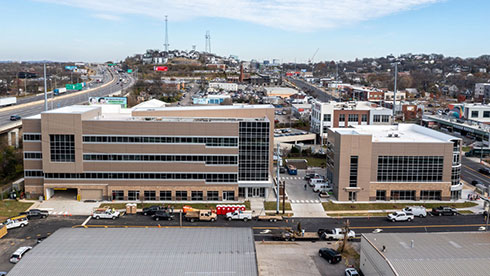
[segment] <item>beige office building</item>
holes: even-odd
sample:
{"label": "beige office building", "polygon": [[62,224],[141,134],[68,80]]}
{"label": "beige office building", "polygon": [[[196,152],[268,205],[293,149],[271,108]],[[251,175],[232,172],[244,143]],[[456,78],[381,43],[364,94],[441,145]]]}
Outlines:
{"label": "beige office building", "polygon": [[236,200],[240,197],[266,197],[272,185],[272,164],[274,107],[267,105],[252,105],[144,108],[122,109],[117,106],[70,106],[41,113],[23,120],[25,184],[26,195],[32,198],[43,196],[47,199],[57,194],[70,193],[80,200],[116,200],[217,201]]}
{"label": "beige office building", "polygon": [[401,124],[397,125],[362,125],[349,128],[333,128],[328,130],[327,157],[327,177],[332,184],[336,198],[341,201],[355,201],[424,200],[451,200],[461,198],[462,186],[460,182],[461,160],[461,140],[457,138],[415,124]]}

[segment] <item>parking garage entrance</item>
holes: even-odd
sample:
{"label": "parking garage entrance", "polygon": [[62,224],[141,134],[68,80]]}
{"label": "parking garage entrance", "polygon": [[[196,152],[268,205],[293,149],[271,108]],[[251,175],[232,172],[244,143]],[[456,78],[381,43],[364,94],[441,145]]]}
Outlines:
{"label": "parking garage entrance", "polygon": [[79,189],[73,188],[47,188],[46,191],[46,199],[57,200],[77,200],[78,190]]}

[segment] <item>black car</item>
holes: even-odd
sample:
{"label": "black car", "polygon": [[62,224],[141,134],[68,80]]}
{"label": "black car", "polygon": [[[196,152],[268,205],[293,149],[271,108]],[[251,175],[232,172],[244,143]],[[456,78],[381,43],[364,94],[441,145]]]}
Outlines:
{"label": "black car", "polygon": [[14,121],[21,120],[21,116],[17,115],[11,115],[10,117],[10,121]]}
{"label": "black car", "polygon": [[321,257],[325,259],[331,264],[339,263],[342,259],[340,253],[335,250],[328,248],[321,248],[319,251],[320,258]]}
{"label": "black car", "polygon": [[165,211],[156,211],[152,216],[153,219],[157,221],[162,220],[172,220],[174,219],[174,215],[172,213]]}
{"label": "black car", "polygon": [[479,184],[480,184],[480,182],[476,180],[473,180],[471,183],[471,185],[475,186]]}
{"label": "black car", "polygon": [[160,206],[151,206],[149,207],[143,208],[143,215],[147,216],[148,215],[152,215],[156,213],[156,212],[161,210],[164,208]]}
{"label": "black car", "polygon": [[478,171],[483,174],[488,175],[490,175],[490,168],[480,168]]}
{"label": "black car", "polygon": [[279,170],[280,173],[286,173],[286,169],[284,167],[280,167]]}
{"label": "black car", "polygon": [[457,215],[459,214],[457,210],[448,206],[440,206],[436,208],[434,208],[432,209],[431,214],[435,216],[450,215]]}
{"label": "black car", "polygon": [[44,218],[48,217],[49,214],[48,211],[36,209],[32,209],[25,212],[22,212],[18,215],[26,215],[28,219],[37,218]]}

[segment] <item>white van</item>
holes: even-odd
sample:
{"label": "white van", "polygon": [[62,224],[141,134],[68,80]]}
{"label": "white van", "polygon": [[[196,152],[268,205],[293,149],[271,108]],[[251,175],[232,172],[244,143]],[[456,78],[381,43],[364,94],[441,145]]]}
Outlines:
{"label": "white van", "polygon": [[327,183],[326,182],[324,178],[313,178],[308,181],[310,182],[308,182],[311,187],[313,187],[317,184]]}
{"label": "white van", "polygon": [[314,187],[313,186],[313,191],[316,192],[329,192],[333,190],[327,182],[322,182],[324,183],[316,183]]}
{"label": "white van", "polygon": [[405,212],[408,212],[413,214],[413,215],[417,217],[421,217],[422,218],[427,216],[426,208],[422,206],[408,206],[402,210]]}

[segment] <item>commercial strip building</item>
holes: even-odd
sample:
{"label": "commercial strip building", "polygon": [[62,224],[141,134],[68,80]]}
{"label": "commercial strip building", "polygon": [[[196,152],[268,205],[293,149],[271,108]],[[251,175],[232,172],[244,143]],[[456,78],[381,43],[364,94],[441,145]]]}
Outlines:
{"label": "commercial strip building", "polygon": [[47,200],[55,193],[73,192],[81,200],[120,200],[211,201],[236,200],[240,197],[266,197],[272,184],[272,160],[274,125],[274,108],[270,105],[248,105],[122,109],[118,106],[71,106],[44,112],[23,120],[24,142],[25,191],[28,197],[35,198],[43,195]]}
{"label": "commercial strip building", "polygon": [[462,185],[460,181],[461,163],[461,139],[444,134],[428,128],[413,124],[398,124],[400,125],[357,126],[350,128],[333,128],[328,130],[327,151],[327,177],[332,184],[335,197],[340,201],[374,201],[407,200],[413,201],[424,200],[455,200],[461,198]]}
{"label": "commercial strip building", "polygon": [[365,101],[361,102],[338,102],[332,101],[330,102],[315,102],[312,104],[311,119],[311,132],[316,133],[322,143],[327,137],[327,129],[330,128],[346,127],[360,125],[369,125],[390,124],[391,122],[392,110],[380,106],[374,103]]}
{"label": "commercial strip building", "polygon": [[360,268],[364,276],[396,276],[444,275],[449,276],[465,276],[488,275],[490,270],[490,251],[487,247],[490,243],[490,233],[484,232],[453,232],[449,233],[397,233],[375,234],[361,234]]}
{"label": "commercial strip building", "polygon": [[98,276],[140,275],[236,275],[257,276],[258,272],[253,234],[251,228],[200,228],[106,228],[61,228],[41,243],[37,245],[14,266],[8,275],[71,276],[87,275]]}

